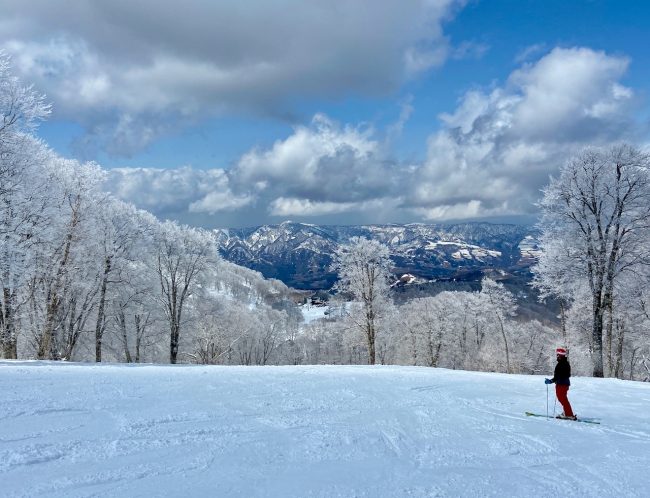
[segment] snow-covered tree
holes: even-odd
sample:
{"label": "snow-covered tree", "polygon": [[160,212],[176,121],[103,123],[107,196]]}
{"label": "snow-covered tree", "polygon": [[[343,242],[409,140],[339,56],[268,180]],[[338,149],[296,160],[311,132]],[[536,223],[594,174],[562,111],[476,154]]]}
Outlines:
{"label": "snow-covered tree", "polygon": [[44,96],[34,91],[32,87],[23,85],[12,73],[9,57],[0,50],[0,292],[0,350],[6,358],[17,358],[17,323],[20,304],[18,291],[25,282],[26,269],[29,265],[29,252],[34,243],[37,230],[42,220],[45,182],[42,167],[47,160],[48,152],[43,144],[28,134],[50,113],[50,107],[45,102]]}
{"label": "snow-covered tree", "polygon": [[[159,325],[163,323],[163,315],[159,305],[158,296],[159,281],[155,263],[157,256],[155,238],[159,222],[153,215],[141,210],[136,210],[133,206],[117,203],[113,212],[104,220],[111,223],[102,234],[112,236],[102,239],[102,257],[110,256],[110,277],[107,282],[106,301],[107,307],[105,325],[109,335],[109,345],[117,359],[139,363],[146,358],[160,358],[160,342],[167,334],[162,334]],[[97,337],[94,344],[97,350]],[[112,241],[108,246],[105,241]],[[102,269],[102,275],[105,270],[105,265]],[[98,312],[98,323],[101,323]]]}
{"label": "snow-covered tree", "polygon": [[157,246],[156,269],[160,284],[160,298],[168,322],[170,334],[170,363],[176,364],[179,350],[179,344],[183,322],[183,314],[188,300],[200,283],[200,278],[208,268],[210,264],[216,263],[217,251],[213,238],[209,233],[172,222],[166,222],[161,225],[156,242]]}
{"label": "snow-covered tree", "polygon": [[[11,72],[10,57],[0,50],[0,158],[3,158],[17,148],[16,142],[24,134],[28,134],[33,131],[40,121],[49,115],[50,107],[45,101],[45,97],[34,90],[32,86],[22,84],[20,80]],[[0,165],[0,180],[4,169],[4,165]],[[4,183],[0,181],[0,194]]]}
{"label": "snow-covered tree", "polygon": [[109,197],[103,204],[102,209],[96,217],[101,264],[99,279],[98,309],[95,330],[95,360],[100,363],[102,356],[102,345],[103,335],[106,325],[106,304],[112,286],[123,284],[128,286],[128,281],[132,273],[130,269],[140,254],[147,250],[144,244],[153,245],[153,230],[151,221],[143,222],[144,213],[140,213],[134,206]]}
{"label": "snow-covered tree", "polygon": [[484,316],[488,318],[503,340],[503,348],[506,364],[506,373],[511,373],[510,351],[507,322],[508,318],[514,316],[517,306],[514,296],[501,283],[497,282],[490,278],[484,277],[481,282],[480,302],[484,311]]}
{"label": "snow-covered tree", "polygon": [[512,330],[511,339],[512,351],[511,356],[518,372],[522,373],[537,374],[546,374],[552,370],[553,366],[550,361],[555,359],[551,353],[553,351],[556,340],[557,330],[536,320],[520,322],[512,321],[508,322],[508,328]]}
{"label": "snow-covered tree", "polygon": [[413,364],[421,364],[433,367],[438,366],[443,344],[448,338],[451,322],[453,316],[446,307],[445,297],[440,294],[436,296],[414,299],[400,308],[400,318],[403,326],[401,337],[405,342],[409,352],[410,360]]}
{"label": "snow-covered tree", "polygon": [[379,242],[358,237],[353,237],[348,244],[343,245],[338,248],[333,258],[332,269],[337,272],[338,276],[337,288],[352,295],[359,304],[359,313],[351,315],[354,327],[364,335],[368,352],[368,364],[375,364],[376,358],[376,340],[380,322],[389,304],[389,283],[391,263],[389,257],[388,248]]}
{"label": "snow-covered tree", "polygon": [[[38,346],[37,355],[39,359],[55,359],[59,357],[61,343],[57,335],[61,330],[62,319],[65,315],[65,298],[70,296],[76,286],[96,285],[96,283],[83,278],[83,274],[87,269],[87,265],[97,261],[88,256],[96,253],[94,246],[96,238],[88,235],[95,227],[93,216],[97,211],[100,202],[99,186],[103,178],[103,173],[97,165],[90,163],[82,165],[74,161],[57,158],[52,164],[52,180],[58,188],[50,188],[56,203],[55,210],[51,215],[47,232],[51,234],[47,244],[43,244],[42,260],[44,265],[41,272],[40,282],[44,293],[43,305],[45,318],[37,339]],[[83,260],[85,264],[74,264]],[[83,292],[93,292],[90,288]],[[88,272],[94,276],[97,272]]]}
{"label": "snow-covered tree", "polygon": [[48,212],[51,213],[51,199],[48,192],[49,184],[45,166],[50,160],[52,155],[43,144],[27,135],[23,135],[11,144],[19,148],[7,154],[1,154],[0,161],[3,169],[0,188],[0,345],[6,358],[17,358],[17,322],[25,302],[19,292],[27,285],[34,262],[35,251],[42,242],[48,225]]}
{"label": "snow-covered tree", "polygon": [[649,227],[650,223],[650,156],[629,145],[620,145],[606,149],[587,149],[572,159],[561,169],[559,178],[552,178],[540,204],[543,216],[541,221],[543,254],[536,270],[538,287],[560,296],[571,294],[570,286],[585,279],[590,290],[591,326],[591,352],[594,376],[604,376],[604,358],[607,353],[603,350],[606,312],[613,318],[617,285],[625,272],[633,272],[650,261]]}

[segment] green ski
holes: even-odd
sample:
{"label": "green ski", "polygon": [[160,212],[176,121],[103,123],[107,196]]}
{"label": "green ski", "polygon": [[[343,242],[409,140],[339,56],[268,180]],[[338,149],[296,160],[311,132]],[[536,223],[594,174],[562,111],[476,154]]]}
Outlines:
{"label": "green ski", "polygon": [[[559,418],[551,416],[548,416],[531,412],[526,412],[524,413],[528,416],[539,417],[551,419],[566,420],[570,420],[572,419]],[[585,423],[596,424],[600,424],[600,422],[595,419],[591,418],[578,418],[575,420],[571,420],[573,421]]]}

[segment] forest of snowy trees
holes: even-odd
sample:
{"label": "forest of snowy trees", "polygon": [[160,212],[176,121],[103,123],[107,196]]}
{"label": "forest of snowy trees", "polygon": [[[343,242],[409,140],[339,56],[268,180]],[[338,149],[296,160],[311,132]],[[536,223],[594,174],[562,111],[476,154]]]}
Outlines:
{"label": "forest of snowy trees", "polygon": [[558,345],[568,346],[576,373],[646,380],[650,377],[650,293],[647,289],[650,240],[650,181],[648,156],[629,145],[583,152],[566,165],[548,187],[540,204],[543,255],[535,268],[535,283],[544,296],[561,301],[561,326],[518,318],[516,297],[497,281],[485,277],[479,292],[446,292],[396,305],[392,297],[389,251],[376,241],[354,238],[335,255],[333,267],[340,277],[326,318],[305,324],[294,292],[278,280],[265,280],[258,273],[219,259],[215,238],[209,231],[161,220],[102,191],[104,171],[96,164],[63,159],[35,136],[35,128],[51,111],[44,97],[12,75],[9,58],[0,54],[0,349],[4,359],[233,364],[388,363],[516,373],[543,373],[552,369],[552,349]]}
{"label": "forest of snowy trees", "polygon": [[101,190],[104,173],[98,165],[60,158],[32,134],[37,125],[50,112],[43,96],[21,83],[11,73],[8,58],[0,57],[0,223],[0,346],[4,358],[25,358],[100,361],[214,361],[221,353],[206,345],[206,337],[221,335],[226,327],[234,337],[228,354],[246,363],[279,338],[279,331],[291,330],[299,319],[287,287],[279,281],[264,280],[259,274],[218,259],[214,237],[208,232],[169,221],[161,222],[148,213],[117,199]]}

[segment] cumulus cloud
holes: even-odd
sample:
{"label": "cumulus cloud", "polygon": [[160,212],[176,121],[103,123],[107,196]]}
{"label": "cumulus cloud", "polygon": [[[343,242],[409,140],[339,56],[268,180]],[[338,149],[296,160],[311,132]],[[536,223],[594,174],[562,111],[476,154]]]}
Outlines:
{"label": "cumulus cloud", "polygon": [[272,201],[269,206],[269,214],[280,217],[297,216],[307,217],[354,212],[377,212],[377,210],[384,212],[388,206],[394,203],[395,199],[376,199],[360,202],[331,202],[329,201],[319,202],[306,199],[286,198],[282,197]]}
{"label": "cumulus cloud", "polygon": [[254,200],[252,196],[244,192],[236,193],[231,189],[230,182],[226,171],[219,169],[201,170],[187,167],[176,169],[130,168],[115,168],[107,171],[106,190],[121,198],[162,217],[180,217],[189,212],[214,214],[220,212],[238,210],[248,205]]}
{"label": "cumulus cloud", "polygon": [[540,190],[559,166],[584,145],[605,145],[635,138],[634,92],[622,82],[629,60],[584,48],[556,48],[535,62],[522,64],[503,84],[486,90],[474,89],[463,95],[454,111],[440,116],[441,129],[428,138],[426,159],[417,165],[394,160],[387,142],[400,131],[416,103],[407,99],[397,122],[383,131],[366,125],[341,124],[323,115],[316,115],[310,124],[296,127],[290,135],[266,148],[249,150],[228,170],[198,170],[186,167],[175,171],[142,169],[109,171],[109,183],[117,194],[159,214],[161,210],[178,213],[179,217],[200,213],[227,216],[230,224],[241,226],[280,221],[284,218],[341,222],[434,221],[531,215]]}
{"label": "cumulus cloud", "polygon": [[232,171],[233,179],[240,185],[257,184],[284,197],[309,199],[317,201],[349,202],[374,198],[393,187],[395,171],[393,165],[384,158],[381,144],[373,138],[374,130],[348,126],[342,126],[322,115],[316,115],[310,126],[298,126],[286,140],[277,141],[269,150],[252,150],[243,156]]}
{"label": "cumulus cloud", "polygon": [[[456,50],[444,34],[442,26],[466,0],[383,0],[379,6],[376,1],[250,1],[243,9],[239,0],[208,2],[193,0],[181,4],[156,0],[105,0],[81,1],[66,9],[49,0],[3,0],[0,45],[13,55],[17,68],[27,81],[33,81],[52,98],[58,116],[81,121],[90,131],[86,141],[95,142],[115,153],[129,154],[167,131],[156,123],[161,121],[181,126],[206,117],[233,111],[285,117],[293,111],[291,103],[295,98],[334,98],[354,94],[382,95],[397,89],[408,76],[442,64],[447,58],[465,50],[464,46]],[[128,124],[130,138],[126,140],[123,131]]]}
{"label": "cumulus cloud", "polygon": [[454,112],[439,116],[446,127],[429,138],[427,159],[413,175],[412,195],[406,205],[427,219],[466,218],[532,213],[541,187],[547,183],[549,177],[568,157],[585,145],[607,144],[617,140],[634,138],[632,105],[634,93],[620,82],[629,64],[628,59],[585,48],[556,48],[535,62],[525,64],[511,74],[505,84],[490,91],[473,90],[466,93]]}
{"label": "cumulus cloud", "polygon": [[109,170],[106,188],[122,199],[130,201],[163,217],[175,217],[187,219],[189,215],[200,213],[223,216],[227,212],[236,213],[239,225],[256,224],[250,220],[272,221],[288,217],[309,218],[340,214],[353,215],[361,213],[363,218],[378,220],[380,216],[388,216],[397,209],[401,198],[399,189],[400,175],[404,173],[402,166],[388,159],[382,143],[375,138],[375,132],[372,128],[341,125],[323,115],[316,115],[309,126],[297,126],[291,135],[264,150],[255,149],[248,152],[229,170],[216,169],[204,170],[187,167],[177,169],[121,168]]}
{"label": "cumulus cloud", "polygon": [[315,202],[307,199],[286,198],[282,197],[272,201],[269,207],[270,214],[278,216],[289,216],[298,215],[309,216],[327,214],[342,213],[357,208],[356,203],[344,202],[345,203],[325,202]]}

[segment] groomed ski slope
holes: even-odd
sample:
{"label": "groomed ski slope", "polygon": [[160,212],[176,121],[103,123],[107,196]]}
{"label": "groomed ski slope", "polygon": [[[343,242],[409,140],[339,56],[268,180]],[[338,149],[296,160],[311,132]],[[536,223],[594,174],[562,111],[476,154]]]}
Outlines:
{"label": "groomed ski slope", "polygon": [[582,496],[650,496],[650,384],[609,379],[576,378],[569,394],[578,415],[601,418],[601,426],[524,416],[525,410],[546,413],[546,390],[542,377],[509,375],[408,367],[320,366],[270,367],[134,366],[20,362],[0,362],[0,495],[5,496],[84,496],[364,497],[501,496],[535,497]]}

